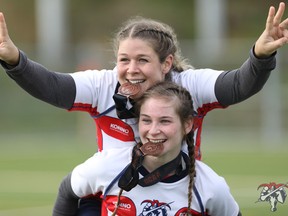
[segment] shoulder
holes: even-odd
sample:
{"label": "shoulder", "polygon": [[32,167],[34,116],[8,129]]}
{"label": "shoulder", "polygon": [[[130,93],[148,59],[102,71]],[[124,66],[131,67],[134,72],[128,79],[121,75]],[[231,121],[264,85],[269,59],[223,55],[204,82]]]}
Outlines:
{"label": "shoulder", "polygon": [[99,153],[99,161],[101,161],[101,164],[103,168],[103,172],[107,172],[107,170],[110,170],[112,174],[114,169],[118,174],[118,171],[123,169],[127,164],[131,162],[132,158],[132,151],[133,147],[125,147],[123,148],[114,148],[105,150],[105,149],[100,152]]}
{"label": "shoulder", "polygon": [[201,69],[193,70],[195,69],[190,69],[179,73],[173,72],[172,75],[172,81],[179,85],[180,85],[185,88],[189,91],[193,99],[193,104],[195,109],[197,109],[205,104],[211,104],[218,101],[215,95],[215,85],[216,81],[219,76],[223,71],[219,71],[210,69]]}
{"label": "shoulder", "polygon": [[72,76],[72,77],[75,83],[77,91],[76,92],[77,94],[76,101],[79,100],[82,102],[88,103],[92,103],[91,98],[97,99],[101,97],[106,97],[110,94],[113,94],[118,81],[117,78],[117,71],[115,70],[108,70],[105,69],[101,70],[91,70],[81,71],[69,74]]}
{"label": "shoulder", "polygon": [[227,185],[225,179],[217,174],[213,169],[206,164],[201,161],[197,160],[196,161],[196,168],[195,166],[196,172],[196,182],[202,186],[206,188],[209,187],[210,190],[213,191],[217,190],[224,187],[226,189],[227,189]]}
{"label": "shoulder", "polygon": [[214,91],[214,86],[218,77],[224,71],[220,71],[211,69],[190,69],[179,73],[175,72],[172,72],[172,81],[182,86],[195,93],[198,92],[202,92],[205,88],[205,92],[207,88],[210,89],[206,91],[210,92],[208,91]]}
{"label": "shoulder", "polygon": [[207,210],[213,215],[226,216],[237,215],[239,211],[239,207],[231,193],[229,187],[224,178],[220,176],[213,170],[207,165],[200,161],[196,161],[196,176],[195,185],[200,195],[204,205]]}
{"label": "shoulder", "polygon": [[229,194],[230,196],[230,189],[228,185],[223,177],[218,175],[214,170],[207,165],[200,161],[196,161],[196,175],[195,184],[200,193],[202,193],[207,199],[211,198],[216,199],[214,198],[222,199],[226,200],[226,195]]}
{"label": "shoulder", "polygon": [[[97,176],[112,175],[113,177],[113,173],[116,173],[123,169],[131,160],[131,155],[132,147],[129,147],[125,148],[117,148],[105,149],[100,152],[98,152],[95,154],[90,158],[80,165],[81,166],[82,165],[81,169],[84,170],[87,175],[91,175],[92,178]],[[90,171],[93,170],[93,172]]]}
{"label": "shoulder", "polygon": [[172,80],[178,82],[176,81],[180,81],[183,79],[189,78],[192,79],[196,79],[213,77],[217,77],[224,71],[222,70],[217,70],[206,68],[204,69],[190,69],[180,72],[178,72],[172,71]]}
{"label": "shoulder", "polygon": [[85,79],[105,78],[109,78],[114,79],[112,78],[117,78],[117,72],[114,68],[114,70],[101,69],[103,70],[88,70],[75,72],[70,74],[74,79],[87,78]]}
{"label": "shoulder", "polygon": [[78,71],[70,74],[76,83],[90,83],[90,85],[98,85],[102,83],[105,83],[105,85],[111,84],[111,83],[115,84],[117,81],[117,69],[116,67],[113,69],[104,69],[98,70],[94,69],[82,71]]}

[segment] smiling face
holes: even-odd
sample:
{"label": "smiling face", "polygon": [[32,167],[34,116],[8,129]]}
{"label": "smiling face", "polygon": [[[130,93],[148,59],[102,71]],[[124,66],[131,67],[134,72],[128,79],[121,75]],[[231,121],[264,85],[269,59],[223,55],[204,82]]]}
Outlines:
{"label": "smiling face", "polygon": [[179,116],[176,111],[177,105],[180,101],[175,98],[171,99],[163,98],[156,98],[148,98],[142,105],[140,109],[139,125],[139,129],[140,137],[143,144],[149,141],[153,143],[157,143],[162,142],[164,146],[162,153],[156,157],[147,155],[144,160],[144,165],[149,163],[149,159],[153,158],[154,162],[149,164],[151,170],[157,167],[174,159],[180,152],[184,135],[191,131],[193,125],[192,121],[187,121],[186,123],[182,123]]}
{"label": "smiling face", "polygon": [[133,83],[139,83],[141,90],[137,95],[133,96],[133,98],[137,98],[141,96],[147,89],[155,84],[164,80],[166,75],[171,68],[173,59],[172,55],[168,56],[163,63],[161,63],[157,54],[148,42],[138,38],[132,39],[133,38],[128,38],[120,42],[118,51],[117,56],[117,61],[118,79],[121,84],[128,82]]}

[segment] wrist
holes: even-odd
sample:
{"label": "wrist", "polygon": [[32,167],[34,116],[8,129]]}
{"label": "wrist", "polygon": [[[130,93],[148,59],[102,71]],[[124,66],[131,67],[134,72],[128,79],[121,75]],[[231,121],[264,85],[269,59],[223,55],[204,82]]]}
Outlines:
{"label": "wrist", "polygon": [[254,45],[252,50],[253,52],[253,54],[256,58],[261,59],[265,59],[270,58],[270,57],[275,55],[276,53],[276,51],[270,54],[264,54],[259,51],[259,48],[258,50],[256,46],[258,45]]}
{"label": "wrist", "polygon": [[16,48],[14,52],[13,50],[12,58],[5,60],[5,63],[8,65],[14,67],[12,66],[17,66],[19,64],[20,58],[20,53],[18,49]]}

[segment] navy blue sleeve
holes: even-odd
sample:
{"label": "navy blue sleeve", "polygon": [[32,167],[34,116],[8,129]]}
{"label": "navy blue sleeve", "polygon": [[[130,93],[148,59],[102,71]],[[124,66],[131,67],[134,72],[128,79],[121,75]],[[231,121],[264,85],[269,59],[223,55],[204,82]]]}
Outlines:
{"label": "navy blue sleeve", "polygon": [[26,55],[20,50],[20,60],[18,65],[14,67],[8,66],[4,61],[0,62],[2,66],[6,72],[20,87],[33,96],[43,101],[58,107],[66,109],[70,109],[74,102],[76,94],[76,86],[72,76],[68,74],[50,71],[43,66],[33,61],[28,59]]}
{"label": "navy blue sleeve", "polygon": [[64,216],[62,215],[69,216],[75,216],[77,212],[79,199],[74,193],[71,186],[71,173],[70,173],[63,179],[60,185],[57,197],[53,210],[53,216]]}
{"label": "navy blue sleeve", "polygon": [[224,106],[227,106],[238,103],[250,97],[258,92],[262,89],[269,77],[271,72],[276,66],[276,62],[275,53],[268,58],[264,59],[258,59],[254,54],[253,48],[251,50],[249,59],[238,69],[224,72],[220,74],[216,81],[215,88],[215,94],[220,104]]}

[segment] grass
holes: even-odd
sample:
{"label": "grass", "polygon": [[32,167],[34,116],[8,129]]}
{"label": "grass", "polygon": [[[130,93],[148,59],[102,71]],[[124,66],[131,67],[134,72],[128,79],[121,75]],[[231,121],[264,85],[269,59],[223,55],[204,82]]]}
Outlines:
{"label": "grass", "polygon": [[[95,146],[90,139],[87,143],[83,143],[84,138],[73,134],[64,133],[60,134],[7,135],[0,134],[0,144],[1,148],[0,155],[0,216],[33,216],[40,215],[45,216],[51,215],[53,205],[59,184],[62,178],[71,171],[74,166],[80,163],[92,155],[95,151]],[[286,215],[288,211],[288,200],[283,204],[278,204],[278,210],[272,214],[268,202],[262,202],[254,203],[258,200],[261,190],[257,191],[258,186],[263,183],[268,183],[273,181],[277,183],[286,183],[288,179],[287,169],[288,159],[287,155],[288,149],[285,145],[274,143],[276,147],[272,149],[264,148],[258,140],[249,138],[227,137],[210,134],[210,139],[202,140],[203,144],[203,161],[209,165],[219,174],[224,176],[230,187],[232,193],[239,204],[243,215],[263,216],[268,215],[275,215],[279,216]],[[202,137],[209,137],[205,135]]]}
{"label": "grass", "polygon": [[95,151],[95,146],[81,144],[75,135],[69,134],[48,134],[42,135],[38,134],[33,136],[25,135],[0,135],[1,144],[0,159],[0,216],[18,215],[20,216],[47,215],[51,215],[52,207],[55,199],[59,184],[64,176],[73,169],[72,168],[92,155]]}
{"label": "grass", "polygon": [[228,129],[225,133],[218,131],[211,133],[209,130],[204,133],[203,137],[208,140],[202,140],[202,149],[203,155],[202,160],[213,168],[217,173],[225,178],[233,194],[241,209],[242,215],[264,216],[273,215],[282,216],[287,215],[288,209],[288,200],[282,204],[278,203],[278,208],[276,212],[271,212],[269,202],[256,202],[260,196],[261,189],[257,190],[258,186],[264,183],[276,182],[277,183],[288,183],[288,177],[287,167],[288,161],[288,147],[284,141],[288,139],[279,140],[275,139],[268,143],[261,141],[261,134],[254,132],[245,132],[239,131],[231,133]]}

